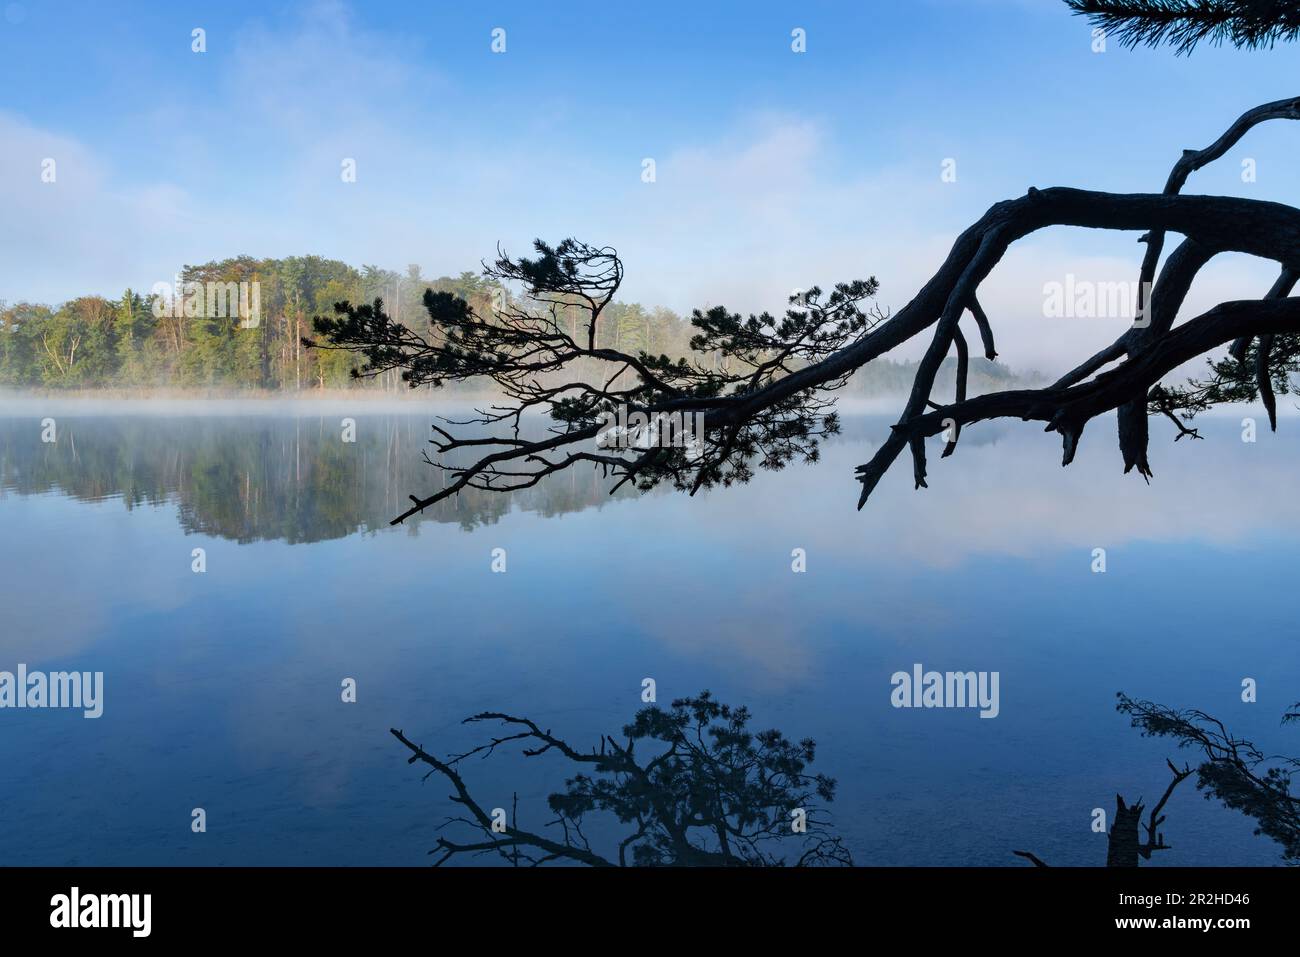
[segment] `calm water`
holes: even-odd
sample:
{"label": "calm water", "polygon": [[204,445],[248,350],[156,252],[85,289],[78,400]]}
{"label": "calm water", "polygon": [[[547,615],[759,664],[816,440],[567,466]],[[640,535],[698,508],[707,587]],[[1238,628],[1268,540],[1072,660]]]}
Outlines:
{"label": "calm water", "polygon": [[[1176,444],[1153,423],[1153,485],[1120,473],[1110,422],[1093,423],[1075,465],[1061,470],[1058,440],[1021,423],[970,428],[955,458],[931,461],[931,489],[913,493],[907,467],[893,471],[861,514],[853,474],[887,427],[885,418],[851,417],[820,465],[759,476],[751,486],[688,498],[673,492],[608,496],[597,472],[570,473],[513,498],[480,494],[442,505],[411,525],[391,529],[386,521],[439,481],[420,459],[431,413],[356,414],[357,442],[342,443],[337,411],[149,415],[146,408],[51,412],[25,402],[0,408],[0,668],[104,671],[104,716],[93,721],[71,711],[0,710],[0,861],[6,864],[423,864],[451,807],[446,785],[409,766],[390,726],[445,754],[485,740],[459,719],[489,708],[525,714],[583,748],[622,726],[640,705],[641,679],[655,677],[661,702],[704,689],[755,712],[755,724],[818,740],[818,769],[840,780],[833,816],[859,864],[1012,864],[1020,847],[1059,865],[1104,863],[1105,837],[1089,831],[1091,809],[1164,791],[1170,744],[1140,738],[1112,708],[1116,691],[1211,712],[1268,750],[1300,754],[1300,735],[1277,722],[1300,692],[1293,576],[1300,543],[1300,422],[1244,445],[1236,418],[1208,421],[1206,442]],[[1242,816],[1201,799],[1188,781],[1170,802],[1162,864],[1274,864],[1280,855]],[[918,662],[938,670],[1000,671],[1000,716],[982,721],[974,711],[892,709],[889,676]],[[472,791],[489,807],[519,799],[520,825],[539,830],[550,817],[544,802],[569,770],[562,761],[503,753],[465,767]],[[1240,702],[1241,678],[1259,680],[1259,704]],[[40,442],[44,416],[56,415],[58,442]],[[357,703],[340,702],[342,678],[357,679]],[[207,810],[208,833],[191,833],[192,808]],[[1090,572],[1095,547],[1107,548],[1108,573]],[[806,549],[807,573],[791,573],[791,549]],[[491,572],[492,549],[506,548],[508,572]],[[191,549],[206,549],[207,573],[191,572]]]}

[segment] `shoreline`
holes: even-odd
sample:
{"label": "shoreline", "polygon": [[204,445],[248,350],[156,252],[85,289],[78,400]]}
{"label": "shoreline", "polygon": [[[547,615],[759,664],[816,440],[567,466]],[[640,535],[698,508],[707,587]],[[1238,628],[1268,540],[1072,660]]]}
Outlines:
{"label": "shoreline", "polygon": [[477,399],[493,395],[490,391],[454,392],[425,388],[411,390],[404,387],[398,392],[375,389],[312,389],[297,391],[250,389],[189,388],[179,387],[154,389],[112,388],[70,389],[0,389],[0,402],[23,400],[62,400],[165,401],[223,401],[284,400],[303,401],[345,399],[351,401],[393,401],[416,402],[445,395]]}
{"label": "shoreline", "polygon": [[[366,390],[315,390],[293,393],[269,391],[171,390],[103,390],[0,392],[0,416],[57,414],[100,415],[143,413],[158,415],[177,415],[335,413],[406,413],[423,411],[484,408],[505,398],[499,394],[446,392],[423,389],[414,392],[396,393]],[[907,396],[893,397],[838,397],[837,408],[843,414],[897,416]],[[1222,404],[1198,415],[1196,419],[1250,416],[1258,418],[1267,432],[1267,417],[1262,403]],[[1276,410],[1280,420],[1300,417],[1300,408],[1294,403],[1282,402]],[[1114,418],[1113,410],[1100,418]]]}
{"label": "shoreline", "polygon": [[0,415],[60,412],[66,414],[112,414],[147,411],[154,414],[189,415],[224,414],[247,412],[283,413],[298,410],[327,411],[331,410],[376,412],[393,411],[411,412],[436,408],[463,408],[498,401],[500,396],[482,393],[444,393],[424,389],[404,394],[365,390],[314,390],[303,392],[192,390],[104,390],[0,392]]}

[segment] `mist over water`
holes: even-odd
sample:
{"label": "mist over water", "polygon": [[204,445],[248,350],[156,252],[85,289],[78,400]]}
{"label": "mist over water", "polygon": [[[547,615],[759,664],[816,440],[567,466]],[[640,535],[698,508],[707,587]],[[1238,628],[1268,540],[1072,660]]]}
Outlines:
{"label": "mist over water", "polygon": [[[1010,851],[1026,847],[1054,864],[1101,865],[1106,837],[1089,831],[1092,808],[1113,808],[1114,795],[1157,797],[1167,782],[1168,743],[1140,738],[1114,710],[1115,691],[1210,712],[1270,751],[1294,752],[1294,731],[1277,725],[1300,685],[1288,578],[1300,545],[1295,421],[1243,444],[1237,412],[1201,422],[1205,442],[1178,442],[1153,422],[1153,484],[1122,474],[1108,419],[1091,424],[1074,465],[1061,469],[1059,440],[1029,423],[980,424],[965,430],[955,457],[932,460],[930,489],[914,492],[905,468],[892,472],[861,513],[852,469],[867,460],[892,419],[851,412],[820,464],[760,475],[748,486],[689,497],[669,490],[611,495],[598,470],[570,470],[513,496],[468,492],[393,528],[388,520],[439,485],[438,473],[423,462],[434,404],[67,404],[25,400],[0,403],[0,666],[104,672],[103,717],[64,711],[8,711],[0,737],[0,853],[9,864],[423,864],[451,807],[442,782],[421,783],[389,727],[445,754],[483,741],[461,718],[489,708],[529,715],[582,747],[623,726],[638,707],[641,679],[655,677],[661,703],[705,688],[754,712],[754,724],[819,741],[815,768],[840,780],[833,818],[860,864],[1020,864]],[[1276,864],[1277,846],[1251,835],[1251,822],[1183,787],[1169,804],[1168,843],[1151,864]],[[472,787],[489,806],[519,800],[520,824],[540,831],[550,816],[544,801],[571,770],[561,761],[500,754],[465,768]],[[890,675],[919,663],[928,669],[1000,672],[1000,714],[890,707]],[[1241,678],[1260,679],[1259,703],[1240,702]],[[357,704],[339,703],[342,678],[357,679]],[[194,807],[207,810],[209,833],[189,831]],[[1093,548],[1107,549],[1107,574],[1090,572]],[[56,419],[58,442],[41,442],[42,418]],[[509,554],[508,573],[490,571],[494,548]],[[807,573],[791,573],[793,548],[806,550]],[[191,572],[192,549],[206,550],[207,572]],[[356,442],[341,441],[342,418],[355,419]]]}

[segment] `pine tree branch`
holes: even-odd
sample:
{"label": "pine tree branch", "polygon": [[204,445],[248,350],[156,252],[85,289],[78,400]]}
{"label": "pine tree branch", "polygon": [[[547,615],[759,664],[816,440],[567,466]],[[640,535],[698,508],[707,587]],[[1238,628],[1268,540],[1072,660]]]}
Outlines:
{"label": "pine tree branch", "polygon": [[1075,14],[1084,16],[1126,47],[1172,45],[1177,55],[1189,54],[1201,41],[1219,45],[1226,43],[1238,48],[1272,47],[1275,43],[1293,41],[1300,33],[1300,3],[1295,0],[1065,0]]}

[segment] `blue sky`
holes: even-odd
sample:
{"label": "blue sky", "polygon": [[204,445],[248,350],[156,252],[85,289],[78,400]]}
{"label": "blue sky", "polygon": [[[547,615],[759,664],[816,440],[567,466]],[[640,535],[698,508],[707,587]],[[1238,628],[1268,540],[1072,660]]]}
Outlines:
{"label": "blue sky", "polygon": [[[1091,50],[1090,27],[1055,0],[887,0],[853,3],[220,3],[74,3],[0,0],[0,298],[50,301],[166,281],[180,265],[233,255],[317,254],[400,269],[418,262],[429,275],[472,269],[500,243],[519,250],[535,235],[616,245],[626,260],[626,297],[682,310],[721,302],[738,309],[776,309],[792,288],[875,274],[884,307],[899,308],[937,266],[954,236],[993,203],[1033,186],[1068,185],[1137,192],[1158,191],[1182,148],[1205,146],[1250,105],[1299,93],[1296,46],[1248,53],[1208,48],[1178,59],[1167,51]],[[1097,319],[1043,323],[1042,284],[1070,272],[1102,281],[1134,279],[1139,249],[1132,236],[1060,230],[1034,237],[1011,252],[987,285],[986,302],[1023,347],[1003,350],[1012,365],[1052,366],[1058,357],[1114,337]],[[1281,123],[1257,130],[1218,165],[1196,175],[1188,190],[1297,201],[1299,128]],[[1190,305],[1257,294],[1271,279],[1268,266],[1226,257],[1208,269]],[[1257,182],[1241,182],[1241,159],[1257,160]],[[506,53],[491,53],[491,30],[506,29]],[[56,183],[39,180],[44,158],[58,161]],[[357,182],[341,182],[342,159],[356,159]],[[191,52],[193,28],[206,30],[207,53]],[[807,53],[790,50],[794,28],[806,30]],[[941,163],[956,160],[957,182],[941,182]],[[641,182],[645,158],[656,160],[656,182]]]}

